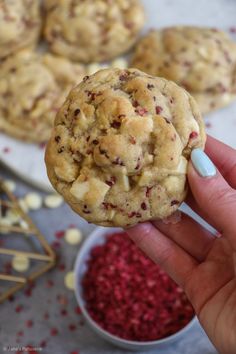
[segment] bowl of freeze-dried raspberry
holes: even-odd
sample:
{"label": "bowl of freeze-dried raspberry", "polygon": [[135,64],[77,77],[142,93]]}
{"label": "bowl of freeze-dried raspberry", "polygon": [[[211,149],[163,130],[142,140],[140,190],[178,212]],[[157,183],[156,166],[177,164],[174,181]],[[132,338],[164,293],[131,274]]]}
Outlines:
{"label": "bowl of freeze-dried raspberry", "polygon": [[184,292],[163,270],[139,250],[122,229],[97,227],[83,244],[76,259],[75,268],[75,294],[82,313],[90,326],[96,333],[108,341],[120,347],[133,350],[145,350],[168,345],[184,338],[196,321],[195,313]]}

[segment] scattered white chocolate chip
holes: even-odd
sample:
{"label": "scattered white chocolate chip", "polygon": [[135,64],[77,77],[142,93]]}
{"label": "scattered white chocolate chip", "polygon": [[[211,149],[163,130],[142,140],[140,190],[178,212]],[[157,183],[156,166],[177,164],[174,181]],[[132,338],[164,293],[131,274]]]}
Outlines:
{"label": "scattered white chocolate chip", "polygon": [[12,265],[13,269],[17,271],[18,272],[24,272],[28,270],[29,266],[29,258],[26,257],[21,255],[17,255],[12,258]]}
{"label": "scattered white chocolate chip", "polygon": [[4,180],[3,184],[10,192],[14,192],[16,188],[16,185],[14,181],[10,180]]}
{"label": "scattered white chocolate chip", "polygon": [[89,65],[88,64],[87,70],[87,74],[90,75],[94,74],[95,73],[101,69],[101,65],[97,63],[93,63]]}
{"label": "scattered white chocolate chip", "polygon": [[75,288],[75,275],[73,271],[68,272],[65,276],[64,281],[65,286],[69,289],[72,290],[76,289]]}
{"label": "scattered white chocolate chip", "polygon": [[127,59],[126,61],[124,58],[118,58],[114,60],[113,60],[111,64],[112,67],[114,68],[123,69],[127,69],[128,65]]}
{"label": "scattered white chocolate chip", "polygon": [[65,238],[66,242],[72,245],[74,245],[79,244],[82,240],[82,234],[80,230],[76,228],[70,228],[66,230],[65,234]]}
{"label": "scattered white chocolate chip", "polygon": [[25,200],[24,198],[26,204],[30,211],[31,210],[37,210],[41,208],[42,204],[42,198],[39,194],[32,192],[33,193],[29,193],[25,196]]}
{"label": "scattered white chocolate chip", "polygon": [[63,199],[60,195],[56,194],[51,194],[53,195],[49,195],[44,198],[44,203],[46,207],[51,208],[57,208],[62,205],[63,201]]}

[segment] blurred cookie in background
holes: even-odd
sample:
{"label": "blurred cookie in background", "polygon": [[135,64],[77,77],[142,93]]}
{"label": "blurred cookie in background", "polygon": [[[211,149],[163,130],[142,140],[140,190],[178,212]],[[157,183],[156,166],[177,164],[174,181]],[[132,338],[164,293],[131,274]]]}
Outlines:
{"label": "blurred cookie in background", "polygon": [[69,61],[68,59],[48,53],[47,53],[42,56],[42,63],[46,65],[53,75],[56,81],[60,88],[63,92],[65,98],[74,85],[75,86],[81,82],[83,78],[86,74],[87,68],[86,70],[85,65]]}
{"label": "blurred cookie in background", "polygon": [[34,47],[37,43],[40,33],[41,27],[40,0],[0,0],[0,58],[3,58],[23,48],[28,47]]}
{"label": "blurred cookie in background", "polygon": [[175,82],[188,90],[196,99],[200,106],[202,113],[207,113],[227,105],[232,101],[236,99],[236,43],[232,41],[226,33],[217,29],[183,26],[165,28],[161,31],[155,30],[151,31],[140,40],[136,47],[134,55],[132,59],[131,65],[152,75],[164,77]]}
{"label": "blurred cookie in background", "polygon": [[85,74],[85,70],[83,65],[71,63],[67,59],[58,57],[50,54],[44,54],[34,53],[28,50],[24,50],[8,58],[0,65],[0,129],[10,135],[25,141],[34,142],[43,142],[48,140],[56,113],[65,99],[71,88],[80,82]]}
{"label": "blurred cookie in background", "polygon": [[143,27],[145,18],[144,14],[144,10],[139,0],[112,0],[108,1],[102,0],[44,0],[44,6],[46,14],[46,21],[44,31],[44,35],[49,44],[50,48],[54,53],[65,56],[75,61],[90,62],[99,62],[108,60],[124,53],[131,48],[137,38],[138,33]]}

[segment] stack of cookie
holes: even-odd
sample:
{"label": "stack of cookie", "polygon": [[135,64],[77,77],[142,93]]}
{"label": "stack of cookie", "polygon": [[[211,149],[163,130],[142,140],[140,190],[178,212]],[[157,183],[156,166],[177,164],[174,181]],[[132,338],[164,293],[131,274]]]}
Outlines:
{"label": "stack of cookie", "polygon": [[[38,143],[48,141],[55,115],[71,88],[81,81],[87,73],[87,69],[84,64],[96,61],[105,61],[124,53],[134,44],[138,34],[144,23],[144,11],[138,0],[88,0],[84,1],[64,0],[44,0],[42,5],[41,0],[0,0],[0,117],[0,130],[14,137],[24,141]],[[42,39],[46,40],[49,49],[53,54],[45,53],[36,50],[38,45],[42,43]],[[94,70],[90,66],[89,71]]]}

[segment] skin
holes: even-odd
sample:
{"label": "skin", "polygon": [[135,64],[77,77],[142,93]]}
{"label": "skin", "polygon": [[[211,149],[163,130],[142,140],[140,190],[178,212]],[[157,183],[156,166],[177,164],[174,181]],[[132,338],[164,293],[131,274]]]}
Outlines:
{"label": "skin", "polygon": [[208,231],[190,217],[183,213],[181,219],[178,223],[164,223],[160,221],[155,221],[138,225],[127,230],[130,237],[153,261],[159,264],[185,291],[195,310],[199,320],[209,338],[221,354],[236,354],[236,348],[236,150],[229,147],[208,136],[206,152],[217,168],[217,174],[213,177],[204,178],[199,175],[191,163],[189,164],[188,177],[191,190],[187,200],[189,206],[219,232],[214,235]]}

